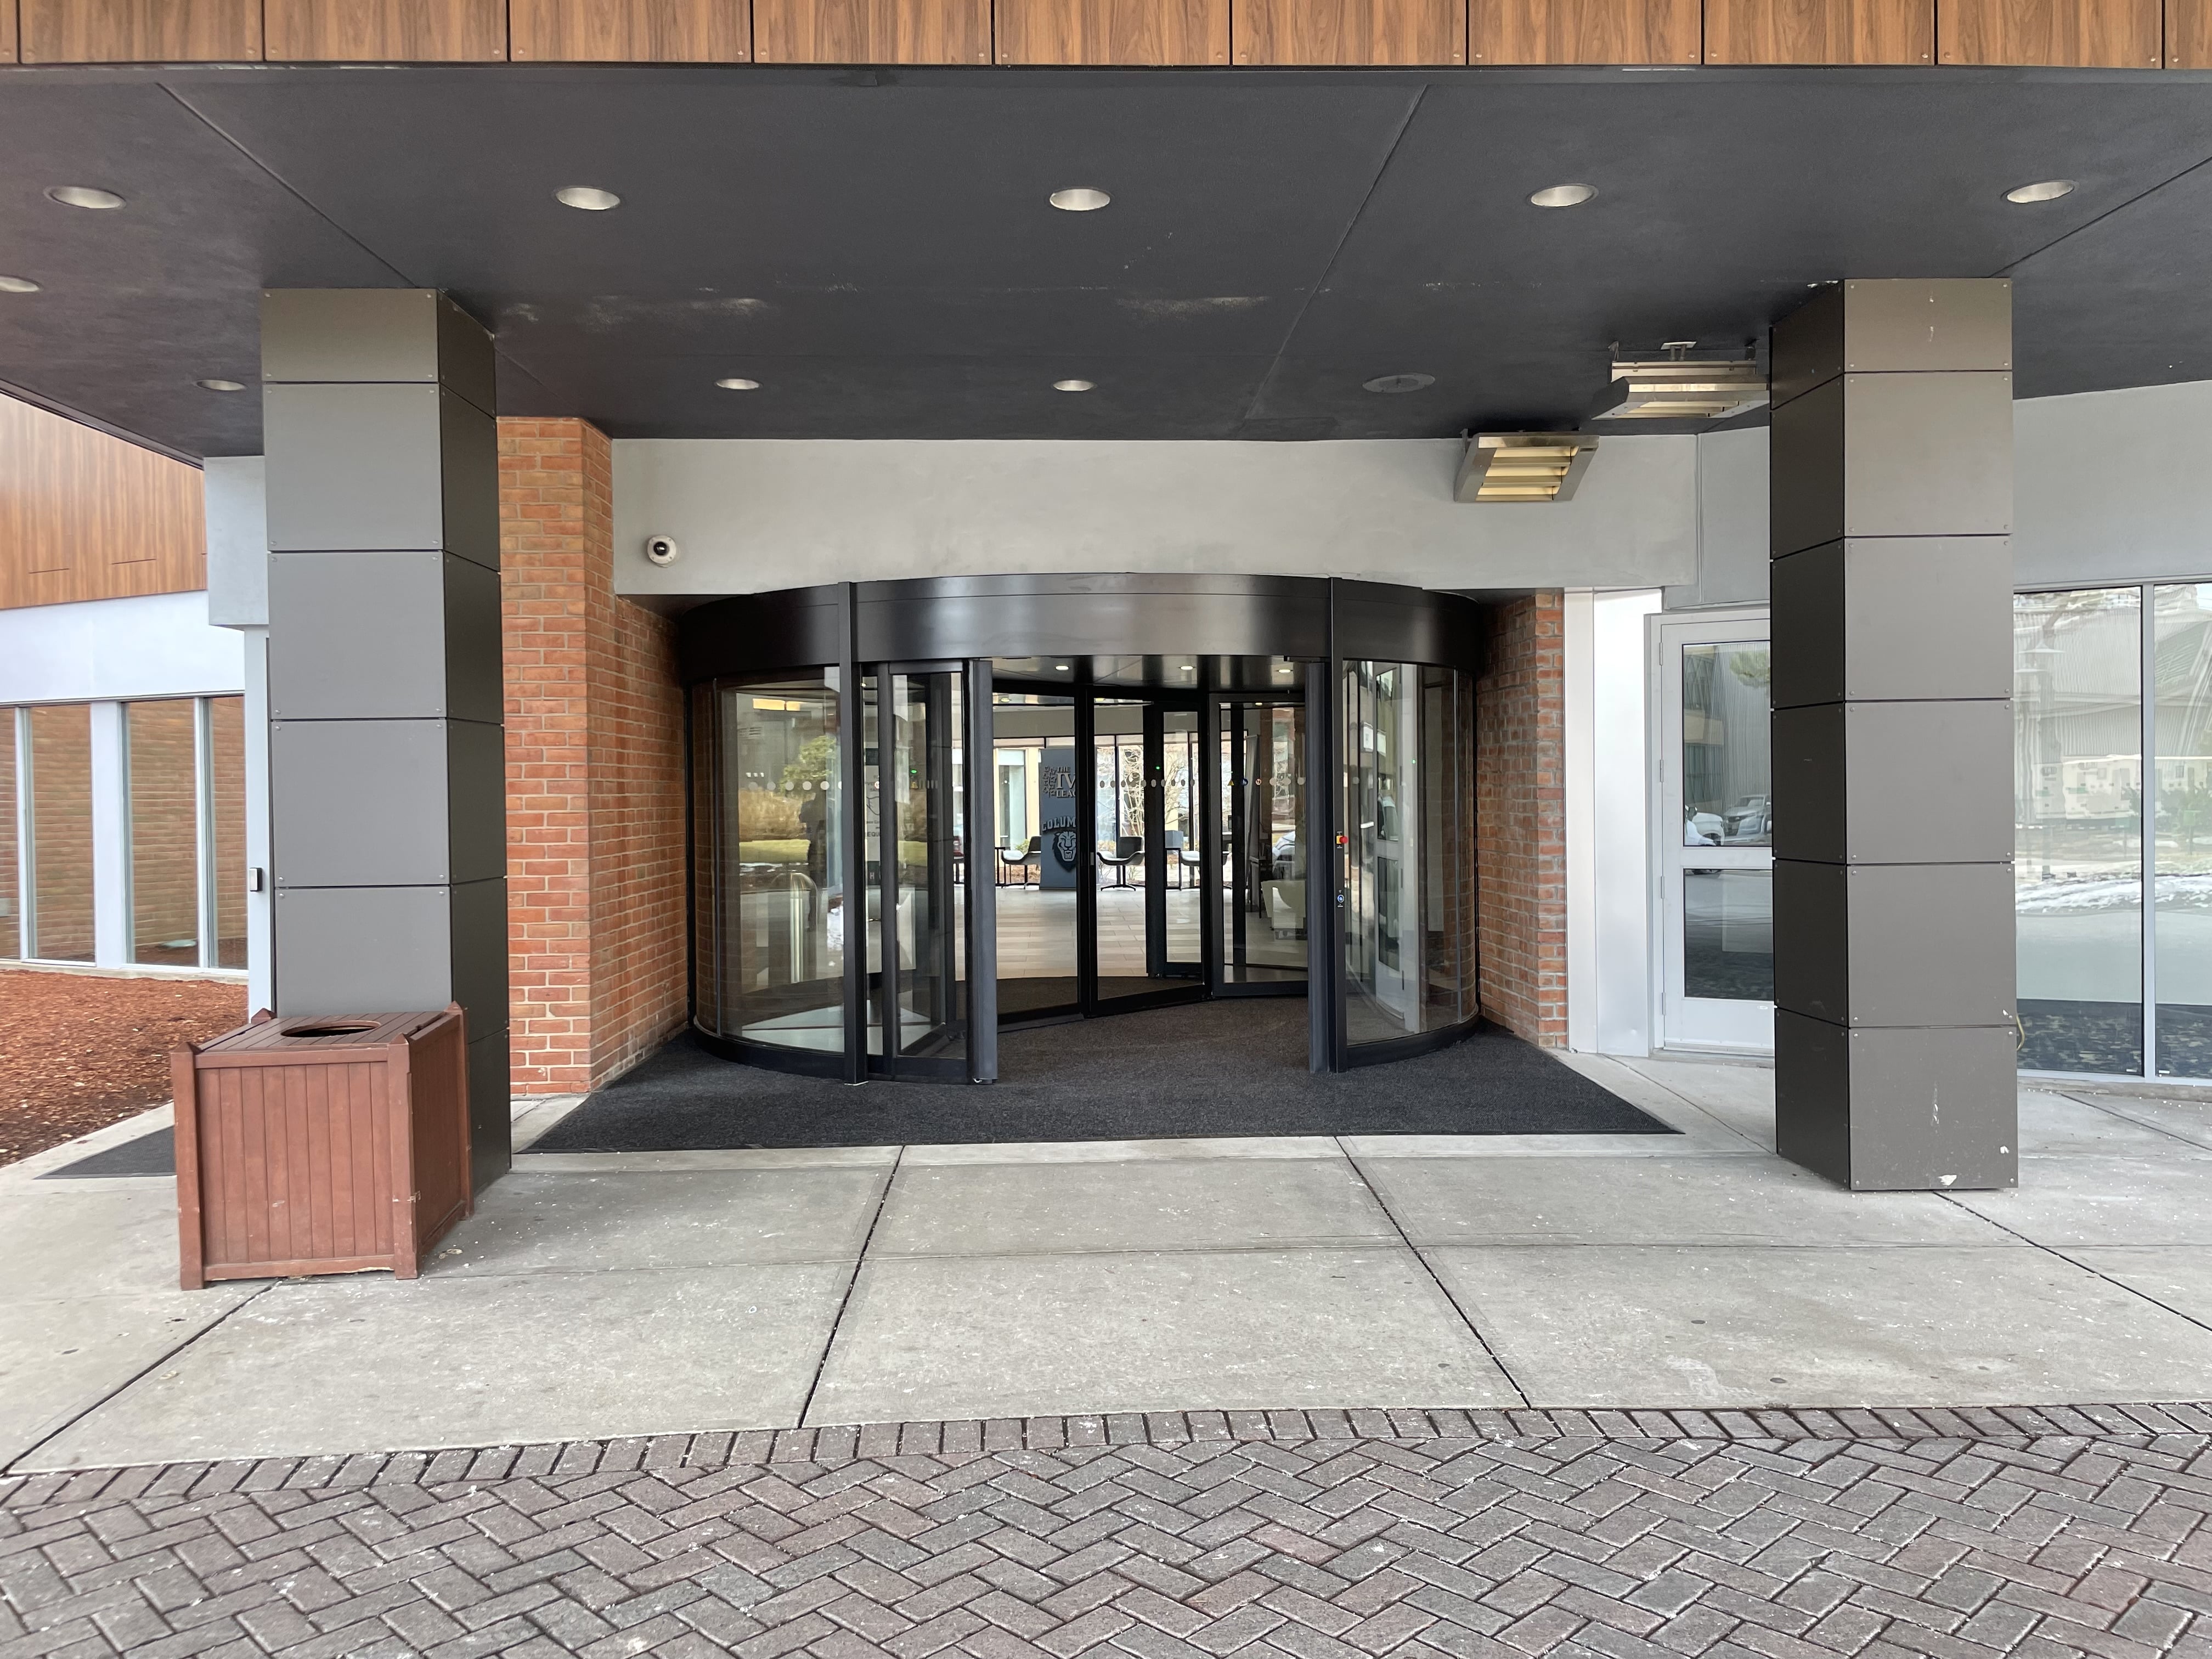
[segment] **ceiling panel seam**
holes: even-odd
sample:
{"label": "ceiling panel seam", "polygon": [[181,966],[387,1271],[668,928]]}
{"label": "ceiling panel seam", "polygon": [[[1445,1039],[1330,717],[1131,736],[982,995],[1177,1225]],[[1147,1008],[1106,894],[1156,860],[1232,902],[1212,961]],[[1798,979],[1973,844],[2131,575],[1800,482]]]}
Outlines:
{"label": "ceiling panel seam", "polygon": [[1326,287],[1348,244],[1367,211],[1431,89],[1425,81],[1419,85],[1357,207],[1348,218],[1316,281],[1308,288],[1297,308],[1286,326],[1269,366],[1248,403],[1240,423],[1251,422],[1273,386],[1297,331],[1316,295]]}
{"label": "ceiling panel seam", "polygon": [[323,222],[394,276],[401,286],[422,287],[376,250],[368,245],[314,202],[274,167],[269,164],[166,81],[161,88],[188,113]]}
{"label": "ceiling panel seam", "polygon": [[2083,234],[2105,221],[2212,164],[2212,156],[2185,167],[2171,177],[2148,187],[1990,274],[1994,276],[2010,276],[2027,264],[2070,240]]}

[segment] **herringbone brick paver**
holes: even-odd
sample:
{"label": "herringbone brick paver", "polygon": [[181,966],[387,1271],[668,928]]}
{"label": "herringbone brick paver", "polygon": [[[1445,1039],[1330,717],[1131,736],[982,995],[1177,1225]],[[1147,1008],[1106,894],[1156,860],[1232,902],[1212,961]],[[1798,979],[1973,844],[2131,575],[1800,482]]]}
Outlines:
{"label": "herringbone brick paver", "polygon": [[1572,1655],[1589,1659],[2053,1659],[2212,1654],[2212,1419],[2188,1406],[1978,1413],[1276,1413],[908,1425],[19,1477],[0,1481],[0,1659],[515,1656],[1010,1659],[1364,1659]]}

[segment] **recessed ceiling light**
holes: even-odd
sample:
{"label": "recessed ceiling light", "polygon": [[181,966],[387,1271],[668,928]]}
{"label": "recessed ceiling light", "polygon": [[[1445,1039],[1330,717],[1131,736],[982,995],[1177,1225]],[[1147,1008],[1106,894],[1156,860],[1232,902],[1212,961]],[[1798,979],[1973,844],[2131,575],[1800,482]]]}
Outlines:
{"label": "recessed ceiling light", "polygon": [[719,379],[714,382],[718,388],[737,391],[749,391],[759,389],[761,383],[755,380],[743,377],[726,377]]}
{"label": "recessed ceiling light", "polygon": [[27,294],[40,291],[40,286],[36,281],[16,276],[0,276],[0,292]]}
{"label": "recessed ceiling light", "polygon": [[1059,210],[1073,212],[1087,212],[1100,210],[1109,205],[1112,198],[1107,192],[1094,188],[1080,187],[1054,191],[1048,198],[1050,204]]}
{"label": "recessed ceiling light", "polygon": [[1376,393],[1406,393],[1425,389],[1435,384],[1435,376],[1426,374],[1413,373],[1382,375],[1363,382],[1363,390]]}
{"label": "recessed ceiling light", "polygon": [[52,199],[60,204],[84,209],[99,210],[119,209],[125,204],[124,198],[112,191],[94,187],[74,185],[61,185],[49,188],[46,193]]}
{"label": "recessed ceiling light", "polygon": [[1055,672],[1065,672],[1068,670],[1070,665],[1065,662],[1054,665]]}
{"label": "recessed ceiling light", "polygon": [[1094,389],[1094,382],[1081,379],[1062,379],[1053,383],[1054,390],[1065,392],[1084,392]]}
{"label": "recessed ceiling light", "polygon": [[590,211],[606,211],[620,206],[621,198],[611,191],[592,187],[572,186],[555,191],[556,199],[564,205],[575,209]]}
{"label": "recessed ceiling light", "polygon": [[245,390],[244,383],[236,380],[222,378],[200,379],[197,383],[201,388],[212,392],[234,392]]}
{"label": "recessed ceiling light", "polygon": [[1542,208],[1567,208],[1588,203],[1597,193],[1594,186],[1581,183],[1571,183],[1548,187],[1535,191],[1528,198],[1531,204]]}
{"label": "recessed ceiling light", "polygon": [[2075,180],[2059,179],[2035,182],[2017,187],[2005,193],[2008,202],[2021,204],[2034,204],[2057,199],[2072,192],[2077,187]]}

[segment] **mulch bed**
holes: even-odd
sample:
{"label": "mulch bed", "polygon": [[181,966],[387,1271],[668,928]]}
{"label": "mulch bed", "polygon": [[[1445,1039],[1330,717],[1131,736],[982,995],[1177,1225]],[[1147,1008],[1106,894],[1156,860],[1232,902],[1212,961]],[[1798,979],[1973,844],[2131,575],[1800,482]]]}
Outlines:
{"label": "mulch bed", "polygon": [[236,981],[121,977],[9,969],[0,972],[0,1164],[14,1162],[171,1099],[169,1054],[181,1042],[204,1042],[244,1022],[246,988]]}

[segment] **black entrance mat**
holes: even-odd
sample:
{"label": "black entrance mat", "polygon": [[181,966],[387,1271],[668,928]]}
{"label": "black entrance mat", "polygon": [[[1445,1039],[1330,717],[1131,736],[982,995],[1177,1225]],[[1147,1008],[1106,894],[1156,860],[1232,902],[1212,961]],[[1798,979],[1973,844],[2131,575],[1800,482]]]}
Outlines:
{"label": "black entrance mat", "polygon": [[173,1176],[175,1173],[173,1130],[167,1125],[141,1136],[115,1145],[38,1176],[40,1180],[155,1176]]}
{"label": "black entrance mat", "polygon": [[1301,1000],[1220,1001],[1003,1034],[1000,1082],[992,1087],[902,1082],[857,1086],[779,1073],[722,1060],[682,1036],[579,1108],[534,1144],[533,1152],[620,1152],[1270,1135],[1677,1133],[1532,1045],[1488,1027],[1447,1050],[1337,1076],[1306,1071],[1306,1004]]}

